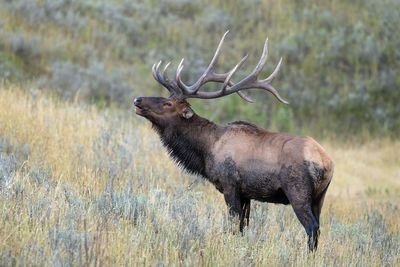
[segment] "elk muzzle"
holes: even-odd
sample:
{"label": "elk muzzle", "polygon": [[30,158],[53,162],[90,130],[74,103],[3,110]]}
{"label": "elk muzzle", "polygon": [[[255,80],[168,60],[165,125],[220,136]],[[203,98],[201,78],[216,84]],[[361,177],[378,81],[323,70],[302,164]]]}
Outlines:
{"label": "elk muzzle", "polygon": [[142,97],[138,97],[134,99],[133,103],[136,108],[135,112],[137,112],[135,113],[142,116],[145,115],[145,114],[147,110],[143,107],[143,99]]}

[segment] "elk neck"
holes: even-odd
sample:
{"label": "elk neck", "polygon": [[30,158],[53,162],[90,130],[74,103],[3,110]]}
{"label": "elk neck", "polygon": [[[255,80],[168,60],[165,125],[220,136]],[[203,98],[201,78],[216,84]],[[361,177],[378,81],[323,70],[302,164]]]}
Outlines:
{"label": "elk neck", "polygon": [[187,120],[183,119],[178,124],[171,124],[165,127],[155,126],[163,144],[167,149],[172,158],[181,166],[190,173],[201,175],[205,178],[207,178],[205,167],[207,160],[212,158],[211,152],[211,148],[222,134],[223,130],[220,126],[206,119],[194,114],[193,117]]}

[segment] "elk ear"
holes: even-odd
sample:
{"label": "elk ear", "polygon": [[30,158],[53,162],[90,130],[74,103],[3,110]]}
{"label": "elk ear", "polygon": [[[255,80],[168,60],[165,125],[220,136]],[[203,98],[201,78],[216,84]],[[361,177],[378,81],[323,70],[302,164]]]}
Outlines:
{"label": "elk ear", "polygon": [[181,116],[186,119],[190,119],[194,114],[193,110],[189,107],[185,107],[182,111]]}

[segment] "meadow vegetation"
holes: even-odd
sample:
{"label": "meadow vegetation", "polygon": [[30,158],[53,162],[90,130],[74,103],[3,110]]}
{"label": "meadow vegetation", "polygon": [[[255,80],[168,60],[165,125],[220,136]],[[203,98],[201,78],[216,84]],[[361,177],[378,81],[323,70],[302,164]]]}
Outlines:
{"label": "meadow vegetation", "polygon": [[376,140],[362,145],[327,141],[321,142],[336,162],[336,171],[328,193],[322,214],[320,246],[314,257],[307,254],[305,232],[289,206],[253,202],[250,224],[243,236],[232,234],[223,197],[211,184],[180,171],[169,158],[149,125],[129,111],[114,110],[67,102],[43,93],[31,94],[12,84],[2,83],[0,91],[0,262],[2,266],[28,265],[77,266],[155,265],[264,266],[397,266],[400,262],[400,225],[398,221],[400,214],[400,141]]}
{"label": "meadow vegetation", "polygon": [[[395,0],[318,1],[260,0],[145,0],[0,0],[0,266],[324,266],[400,266],[400,75],[400,30],[400,2]],[[236,81],[250,72],[259,58],[265,38],[269,36],[270,54],[263,75],[271,72],[281,56],[284,63],[274,85],[291,104],[285,106],[265,92],[250,92],[256,104],[245,104],[237,95],[211,100],[191,100],[194,110],[201,115],[219,123],[241,120],[253,122],[272,131],[285,131],[313,136],[323,145],[335,162],[335,172],[322,212],[319,251],[314,255],[307,254],[305,232],[289,206],[253,202],[250,224],[243,236],[233,234],[222,195],[209,183],[182,171],[170,159],[148,122],[134,114],[132,102],[134,96],[167,95],[151,77],[151,66],[160,60],[172,62],[172,70],[184,56],[186,64],[182,78],[189,83],[197,79],[208,63],[221,36],[228,28],[230,32],[217,67],[222,72],[231,68],[248,52],[248,61],[237,74]],[[216,90],[216,85],[207,85],[204,90]]]}

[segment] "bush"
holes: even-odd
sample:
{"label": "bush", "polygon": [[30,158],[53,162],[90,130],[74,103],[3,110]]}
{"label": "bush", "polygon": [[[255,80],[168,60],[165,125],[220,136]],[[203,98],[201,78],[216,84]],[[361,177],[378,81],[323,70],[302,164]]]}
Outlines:
{"label": "bush", "polygon": [[76,98],[76,97],[93,101],[100,104],[109,104],[114,102],[124,105],[128,104],[129,99],[133,98],[126,96],[131,96],[133,89],[127,81],[128,80],[129,72],[117,69],[113,70],[112,72],[108,72],[102,64],[98,62],[93,62],[86,68],[80,66],[69,62],[58,62],[53,65],[51,76],[49,79],[42,79],[40,83],[40,87],[49,87],[56,88],[62,96],[68,99]]}

